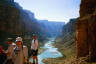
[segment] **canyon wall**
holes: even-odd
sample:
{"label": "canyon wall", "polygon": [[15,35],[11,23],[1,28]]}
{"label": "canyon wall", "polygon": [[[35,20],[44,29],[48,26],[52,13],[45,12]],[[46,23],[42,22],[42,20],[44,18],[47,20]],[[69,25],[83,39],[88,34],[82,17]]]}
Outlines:
{"label": "canyon wall", "polygon": [[81,0],[80,11],[80,16],[76,24],[76,50],[77,58],[82,57],[84,57],[89,56],[89,60],[92,61],[96,61],[96,0]]}

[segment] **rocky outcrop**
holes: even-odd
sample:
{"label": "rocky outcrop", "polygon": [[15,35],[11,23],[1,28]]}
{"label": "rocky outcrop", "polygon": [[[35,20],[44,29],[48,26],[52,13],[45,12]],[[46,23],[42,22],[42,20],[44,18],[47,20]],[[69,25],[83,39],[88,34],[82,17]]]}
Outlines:
{"label": "rocky outcrop", "polygon": [[94,0],[89,1],[91,0],[81,0],[80,11],[80,17],[84,17],[89,15],[87,14],[93,14],[96,9],[96,1]]}
{"label": "rocky outcrop", "polygon": [[76,50],[77,56],[77,58],[82,57],[90,56],[89,57],[90,61],[96,61],[96,0],[81,0],[80,11],[80,18],[79,18],[77,23],[76,24],[76,49],[77,51]]}

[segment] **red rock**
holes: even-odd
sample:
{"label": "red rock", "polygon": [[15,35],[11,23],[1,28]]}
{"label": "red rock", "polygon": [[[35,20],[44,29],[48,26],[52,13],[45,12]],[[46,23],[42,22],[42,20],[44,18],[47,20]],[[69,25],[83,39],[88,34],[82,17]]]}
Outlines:
{"label": "red rock", "polygon": [[96,59],[96,0],[83,0],[81,1],[80,12],[80,17],[78,21],[77,20],[76,29],[76,47],[77,53],[76,51],[77,55],[77,59],[79,57],[87,57],[85,56],[89,55],[90,61],[95,61]]}

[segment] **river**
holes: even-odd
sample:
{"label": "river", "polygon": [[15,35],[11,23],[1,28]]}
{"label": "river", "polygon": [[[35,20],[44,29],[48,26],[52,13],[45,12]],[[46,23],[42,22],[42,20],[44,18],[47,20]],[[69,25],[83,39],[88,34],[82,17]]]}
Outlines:
{"label": "river", "polygon": [[[54,40],[54,38],[50,38],[50,41],[46,42],[44,46],[40,48],[45,49],[45,51],[44,51],[39,55],[38,56],[38,63],[41,64],[45,64],[41,61],[44,59],[51,58],[55,58],[62,57],[62,55],[58,50],[58,48],[56,48],[51,44],[55,43]],[[32,63],[32,58],[30,60]]]}

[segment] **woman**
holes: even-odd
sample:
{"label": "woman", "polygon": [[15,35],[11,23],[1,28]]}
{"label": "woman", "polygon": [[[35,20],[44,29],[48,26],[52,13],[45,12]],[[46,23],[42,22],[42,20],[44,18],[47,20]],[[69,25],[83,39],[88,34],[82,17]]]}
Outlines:
{"label": "woman", "polygon": [[[17,45],[15,49],[14,50],[14,64],[24,64],[24,62],[28,63],[27,62],[28,56],[28,50],[27,46],[23,46],[23,42],[21,37],[17,37],[16,40],[16,45]],[[25,61],[24,61],[24,60],[25,60]]]}

